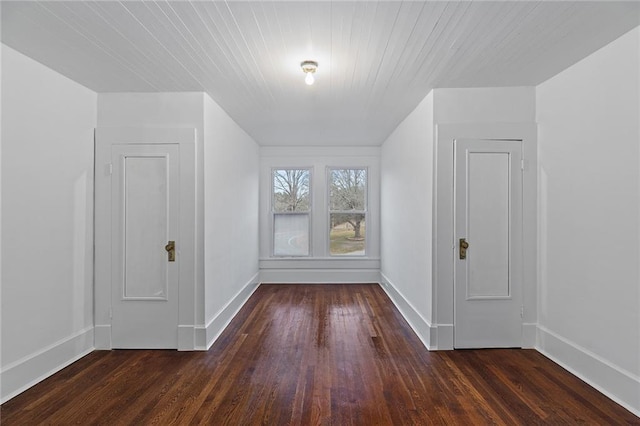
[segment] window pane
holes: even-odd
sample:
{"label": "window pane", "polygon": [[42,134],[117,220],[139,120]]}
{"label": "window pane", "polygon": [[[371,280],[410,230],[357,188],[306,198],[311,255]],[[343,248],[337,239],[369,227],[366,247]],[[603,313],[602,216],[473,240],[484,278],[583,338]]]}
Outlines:
{"label": "window pane", "polygon": [[330,210],[346,211],[353,210],[366,210],[365,205],[366,181],[366,169],[332,169],[330,172]]}
{"label": "window pane", "polygon": [[330,255],[365,255],[365,241],[366,227],[365,214],[356,214],[330,213]]}
{"label": "window pane", "polygon": [[310,208],[309,183],[310,177],[310,171],[306,169],[282,169],[273,171],[273,212],[308,212]]}
{"label": "window pane", "polygon": [[309,214],[274,214],[274,256],[309,256]]}

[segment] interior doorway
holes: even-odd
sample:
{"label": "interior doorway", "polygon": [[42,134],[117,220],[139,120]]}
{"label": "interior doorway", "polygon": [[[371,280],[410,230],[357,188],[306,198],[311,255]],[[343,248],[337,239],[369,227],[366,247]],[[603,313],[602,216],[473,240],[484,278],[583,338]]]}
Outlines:
{"label": "interior doorway", "polygon": [[193,275],[195,224],[195,129],[147,129],[105,128],[96,130],[96,199],[96,294],[96,348],[162,349],[193,349],[193,339],[181,337],[180,329],[187,325],[193,326],[195,299],[187,297],[193,294],[195,282],[189,277]]}
{"label": "interior doorway", "polygon": [[454,253],[454,290],[455,294],[454,317],[454,348],[522,347],[522,141],[475,139],[459,139],[455,141],[454,158],[454,234],[458,250]]}
{"label": "interior doorway", "polygon": [[[454,349],[455,311],[455,282],[456,262],[460,262],[459,258],[459,239],[466,237],[456,235],[455,230],[454,197],[455,172],[454,162],[456,141],[469,140],[521,141],[522,157],[520,163],[511,166],[522,170],[522,247],[522,290],[518,316],[522,316],[521,321],[521,342],[515,346],[526,348],[535,348],[537,329],[537,168],[537,144],[536,139],[537,129],[535,123],[447,123],[436,124],[434,161],[435,165],[434,175],[433,270],[433,315],[431,348],[441,350]],[[470,253],[477,245],[469,238]]]}

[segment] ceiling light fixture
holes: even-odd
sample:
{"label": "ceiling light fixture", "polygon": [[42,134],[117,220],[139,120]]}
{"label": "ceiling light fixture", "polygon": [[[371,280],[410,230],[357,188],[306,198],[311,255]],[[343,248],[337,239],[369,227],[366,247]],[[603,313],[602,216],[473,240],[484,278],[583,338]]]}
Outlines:
{"label": "ceiling light fixture", "polygon": [[313,84],[315,80],[313,75],[316,71],[319,64],[315,61],[307,60],[302,62],[301,61],[300,67],[301,65],[302,70],[306,75],[305,79],[305,83],[308,85],[312,85]]}

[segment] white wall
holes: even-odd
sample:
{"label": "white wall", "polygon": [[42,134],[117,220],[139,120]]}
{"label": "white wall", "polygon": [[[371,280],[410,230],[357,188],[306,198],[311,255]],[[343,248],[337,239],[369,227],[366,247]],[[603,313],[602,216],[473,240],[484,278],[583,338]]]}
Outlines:
{"label": "white wall", "polygon": [[96,94],[72,81],[7,47],[2,45],[2,303],[1,307],[2,327],[2,402],[93,349],[93,230],[93,130],[96,124]]}
{"label": "white wall", "polygon": [[635,412],[640,413],[640,120],[640,27],[636,29],[537,87],[537,118],[539,126],[540,222],[539,303],[539,349]]}
{"label": "white wall", "polygon": [[457,123],[532,123],[535,117],[534,87],[492,87],[490,88],[449,88],[433,90],[434,102],[434,124]]}
{"label": "white wall", "polygon": [[433,168],[433,91],[423,101],[405,119],[386,140],[382,146],[381,157],[381,263],[382,285],[428,348],[431,346],[430,329],[432,322],[432,230]]}
{"label": "white wall", "polygon": [[[379,281],[380,255],[380,200],[379,195],[380,173],[380,149],[376,147],[261,147],[260,154],[260,258],[261,281],[275,283],[358,283]],[[270,199],[272,192],[272,180],[271,173],[274,168],[297,168],[311,168],[311,192],[312,202],[310,244],[310,257],[279,258],[271,256],[273,243],[272,234],[272,220]],[[368,172],[366,235],[366,256],[329,256],[329,233],[327,174],[327,167],[367,168]]]}
{"label": "white wall", "polygon": [[205,305],[206,343],[209,347],[257,286],[258,282],[258,256],[259,234],[258,224],[259,176],[259,146],[206,94],[204,100],[204,191]]}
{"label": "white wall", "polygon": [[[0,45],[0,242],[2,241],[2,199],[1,195],[2,181],[2,130],[1,132],[2,124],[2,83],[1,85],[2,77],[2,66],[3,52],[4,50],[2,45]],[[0,313],[0,404],[4,399],[1,388],[2,380],[1,374],[2,368],[2,316]],[[0,307],[1,309],[2,293],[2,244],[0,243]],[[0,6],[0,20],[2,14],[1,12],[2,8]]]}

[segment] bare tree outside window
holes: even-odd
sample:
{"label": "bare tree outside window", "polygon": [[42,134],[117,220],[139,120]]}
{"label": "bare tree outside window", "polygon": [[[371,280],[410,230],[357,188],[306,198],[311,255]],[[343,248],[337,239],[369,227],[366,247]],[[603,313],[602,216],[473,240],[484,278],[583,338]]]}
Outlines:
{"label": "bare tree outside window", "polygon": [[309,170],[303,169],[281,169],[273,171],[273,194],[274,212],[280,212],[309,211],[310,204],[309,199],[309,186],[310,174]]}
{"label": "bare tree outside window", "polygon": [[330,255],[365,255],[366,212],[367,169],[330,169],[329,184]]}
{"label": "bare tree outside window", "polygon": [[309,247],[310,207],[310,171],[306,169],[274,169],[273,174],[272,189],[273,235],[273,256],[308,256],[310,252]]}

